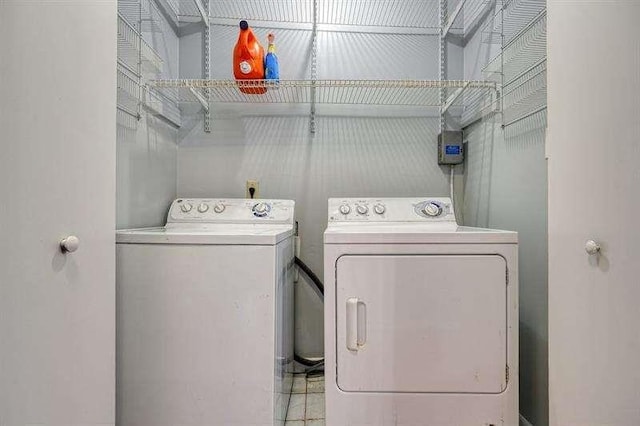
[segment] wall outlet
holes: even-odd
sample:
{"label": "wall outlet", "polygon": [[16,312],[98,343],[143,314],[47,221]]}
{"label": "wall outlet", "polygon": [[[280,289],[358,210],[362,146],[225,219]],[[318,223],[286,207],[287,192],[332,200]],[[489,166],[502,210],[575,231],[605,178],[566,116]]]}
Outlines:
{"label": "wall outlet", "polygon": [[[245,197],[249,199],[252,198],[260,198],[259,195],[259,181],[255,180],[247,180],[246,183],[246,190]],[[252,195],[252,191],[253,189],[253,193]]]}

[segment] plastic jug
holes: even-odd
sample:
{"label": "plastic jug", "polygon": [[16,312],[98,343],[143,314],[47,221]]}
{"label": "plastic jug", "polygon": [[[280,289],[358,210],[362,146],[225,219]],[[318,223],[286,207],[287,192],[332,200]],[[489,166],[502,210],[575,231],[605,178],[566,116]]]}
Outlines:
{"label": "plastic jug", "polygon": [[[236,80],[253,80],[264,79],[265,74],[264,63],[264,49],[250,28],[247,21],[240,21],[240,33],[234,49],[233,68],[234,66],[234,76]],[[266,93],[267,89],[262,85],[247,87],[239,86],[241,92],[249,94],[261,94]]]}

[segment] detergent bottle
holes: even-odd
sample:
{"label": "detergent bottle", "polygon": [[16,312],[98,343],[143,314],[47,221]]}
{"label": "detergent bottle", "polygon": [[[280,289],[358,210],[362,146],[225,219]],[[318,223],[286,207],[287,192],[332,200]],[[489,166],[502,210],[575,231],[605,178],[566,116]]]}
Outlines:
{"label": "detergent bottle", "polygon": [[274,44],[275,36],[271,32],[268,36],[268,45],[267,54],[265,58],[265,77],[266,79],[277,83],[279,80],[279,66],[278,59],[275,53],[275,42]]}
{"label": "detergent bottle", "polygon": [[[264,67],[264,50],[247,23],[247,21],[240,21],[240,32],[239,37],[234,49],[233,68],[234,66],[234,76],[236,80],[257,80],[264,79],[265,74]],[[239,84],[239,88],[243,93],[252,94],[263,94],[268,90],[263,85],[252,85],[248,87],[243,85]]]}

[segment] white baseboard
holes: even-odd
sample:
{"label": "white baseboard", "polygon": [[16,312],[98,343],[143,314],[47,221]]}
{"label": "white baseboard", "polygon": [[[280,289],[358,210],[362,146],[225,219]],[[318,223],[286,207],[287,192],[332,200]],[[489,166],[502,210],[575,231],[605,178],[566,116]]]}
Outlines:
{"label": "white baseboard", "polygon": [[524,416],[520,415],[519,426],[533,426]]}

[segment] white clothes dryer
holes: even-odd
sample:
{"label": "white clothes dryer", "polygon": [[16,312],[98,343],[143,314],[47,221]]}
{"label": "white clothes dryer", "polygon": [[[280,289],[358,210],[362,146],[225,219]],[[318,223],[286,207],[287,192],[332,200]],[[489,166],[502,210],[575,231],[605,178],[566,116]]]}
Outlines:
{"label": "white clothes dryer", "polygon": [[331,426],[515,426],[518,422],[518,295],[517,233],[513,232],[457,226],[450,198],[402,199],[329,199],[328,227],[324,235],[326,399],[326,423]]}
{"label": "white clothes dryer", "polygon": [[279,200],[210,199],[177,199],[170,207],[166,227],[117,231],[117,424],[121,426],[146,426],[205,425],[212,426],[283,425],[291,392],[294,354],[293,333],[294,201]]}

